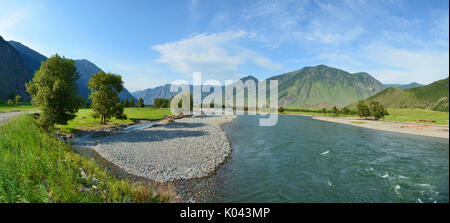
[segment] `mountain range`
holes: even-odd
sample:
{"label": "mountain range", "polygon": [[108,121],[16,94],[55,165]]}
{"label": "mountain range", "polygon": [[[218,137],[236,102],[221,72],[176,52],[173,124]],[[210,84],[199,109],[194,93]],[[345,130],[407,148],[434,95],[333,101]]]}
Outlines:
{"label": "mountain range", "polygon": [[[41,62],[45,61],[47,58],[41,54],[18,42],[14,41],[5,42],[0,35],[0,92],[2,99],[6,99],[9,94],[20,94],[25,100],[29,100],[30,98],[25,89],[25,83],[31,80],[35,71],[36,71],[40,68]],[[80,79],[75,82],[78,86],[79,96],[81,96],[86,100],[91,91],[88,88],[88,81],[92,75],[101,71],[103,71],[93,63],[84,59],[79,60],[74,60],[74,63],[80,75]],[[120,100],[131,99],[137,100],[134,96],[130,94],[125,87],[119,94]]]}
{"label": "mountain range", "polygon": [[[352,74],[342,70],[322,65],[311,67],[305,67],[299,70],[275,76],[266,80],[278,80],[279,88],[279,106],[290,107],[319,108],[337,106],[342,107],[359,100],[364,99],[375,94],[386,88],[383,84],[368,74],[362,72]],[[170,86],[169,84],[142,91],[132,92],[133,95],[138,98],[142,97],[147,104],[152,104],[154,98],[161,97],[169,98],[176,94],[169,92]],[[254,80],[258,86],[259,80],[252,76],[248,76],[240,79],[244,81],[249,80]],[[237,92],[233,95],[248,94],[244,92]],[[224,97],[230,97],[229,95]]]}
{"label": "mountain range", "polygon": [[391,88],[408,89],[418,87],[424,86],[423,85],[416,82],[413,82],[409,84],[385,84],[385,87],[387,88]]}

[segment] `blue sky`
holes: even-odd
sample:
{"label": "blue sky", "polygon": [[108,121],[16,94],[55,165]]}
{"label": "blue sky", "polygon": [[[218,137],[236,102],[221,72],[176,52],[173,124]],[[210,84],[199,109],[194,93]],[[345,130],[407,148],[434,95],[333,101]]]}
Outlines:
{"label": "blue sky", "polygon": [[128,89],[132,91],[153,87],[179,79],[191,80],[193,71],[202,72],[203,80],[214,78],[220,81],[236,79],[242,76],[253,75],[260,79],[314,65],[323,64],[353,72],[365,71],[384,83],[408,83],[415,81],[424,84],[447,77],[449,73],[449,1],[418,1],[414,0],[400,1],[393,0],[341,1],[265,1],[249,0],[233,1],[229,0],[143,1],[50,1],[0,0],[0,34],[4,39],[18,41],[47,56],[57,53],[71,59],[88,59],[104,70],[121,74]]}

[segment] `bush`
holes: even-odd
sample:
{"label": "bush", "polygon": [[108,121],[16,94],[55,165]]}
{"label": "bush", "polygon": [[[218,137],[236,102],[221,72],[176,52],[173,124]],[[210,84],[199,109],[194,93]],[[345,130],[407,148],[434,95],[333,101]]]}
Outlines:
{"label": "bush", "polygon": [[281,113],[285,112],[285,108],[281,107],[279,107],[278,110],[279,113]]}
{"label": "bush", "polygon": [[19,95],[18,94],[15,98],[15,103],[16,105],[20,105],[21,100],[22,102],[22,97]]}
{"label": "bush", "polygon": [[9,99],[7,103],[9,104],[7,105],[13,105],[16,103],[11,99]]}

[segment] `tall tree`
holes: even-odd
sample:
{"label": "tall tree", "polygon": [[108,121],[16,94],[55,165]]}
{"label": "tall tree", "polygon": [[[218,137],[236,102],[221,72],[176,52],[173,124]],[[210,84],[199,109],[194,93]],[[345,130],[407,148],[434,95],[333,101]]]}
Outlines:
{"label": "tall tree", "polygon": [[76,113],[81,105],[81,98],[77,96],[78,90],[75,82],[80,77],[76,70],[73,60],[62,58],[56,54],[42,63],[40,69],[36,71],[32,80],[26,84],[27,92],[31,95],[33,104],[39,106],[40,112],[39,122],[46,127],[52,127],[56,124],[65,124],[70,120],[76,117]]}
{"label": "tall tree", "polygon": [[121,76],[117,74],[113,74],[102,72],[98,73],[93,75],[92,76],[89,81],[89,88],[91,91],[89,98],[92,102],[91,106],[94,112],[94,117],[101,117],[101,124],[106,124],[106,121],[112,117],[119,119],[127,119],[123,112],[124,108],[122,104],[119,99],[118,93],[122,92],[123,86],[123,82]]}
{"label": "tall tree", "polygon": [[144,102],[143,98],[139,98],[138,103],[138,107],[143,108],[144,108]]}

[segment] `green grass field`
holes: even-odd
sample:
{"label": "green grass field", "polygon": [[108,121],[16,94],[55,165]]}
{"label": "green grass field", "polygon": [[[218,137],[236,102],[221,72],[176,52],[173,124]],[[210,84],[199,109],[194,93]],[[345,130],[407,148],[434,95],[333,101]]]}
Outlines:
{"label": "green grass field", "polygon": [[76,132],[80,130],[91,130],[116,125],[126,124],[130,124],[134,123],[132,119],[137,119],[154,120],[163,119],[167,115],[171,114],[170,110],[158,109],[153,108],[149,107],[143,108],[125,108],[124,112],[127,116],[128,119],[124,120],[121,120],[113,118],[108,121],[107,125],[100,125],[100,118],[94,119],[92,116],[92,109],[79,109],[78,113],[76,118],[70,121],[65,125],[56,125],[57,128],[64,132],[68,133],[72,133]]}
{"label": "green grass field", "polygon": [[428,109],[408,108],[387,108],[389,115],[382,120],[389,121],[409,122],[413,122],[424,123],[418,120],[433,120],[437,122],[432,123],[426,122],[432,124],[449,125],[449,112],[444,112],[436,111]]}
{"label": "green grass field", "polygon": [[[449,124],[449,113],[447,112],[435,111],[430,109],[408,108],[387,108],[389,115],[385,117],[381,120],[386,121],[411,122],[422,123],[434,124],[447,125]],[[323,116],[328,117],[335,115],[331,113],[321,113],[320,110],[322,109],[310,109],[309,108],[310,112],[297,111],[299,110],[299,108],[286,108],[285,112],[280,114],[295,114],[302,115]],[[357,115],[339,115],[346,117],[357,117]],[[419,120],[433,120],[437,122],[422,122]]]}
{"label": "green grass field", "polygon": [[35,111],[39,108],[32,106],[30,102],[23,102],[19,104],[21,105],[9,105],[5,103],[0,104],[0,112],[5,112],[22,111]]}
{"label": "green grass field", "polygon": [[[133,183],[127,180],[119,180],[108,174],[107,170],[99,166],[94,160],[86,158],[72,151],[69,145],[60,140],[41,131],[33,118],[28,115],[22,115],[0,126],[0,203],[7,202],[124,202],[166,202],[171,200],[173,192],[155,192],[147,185],[139,183]],[[87,176],[82,176],[80,167],[84,170]]]}

